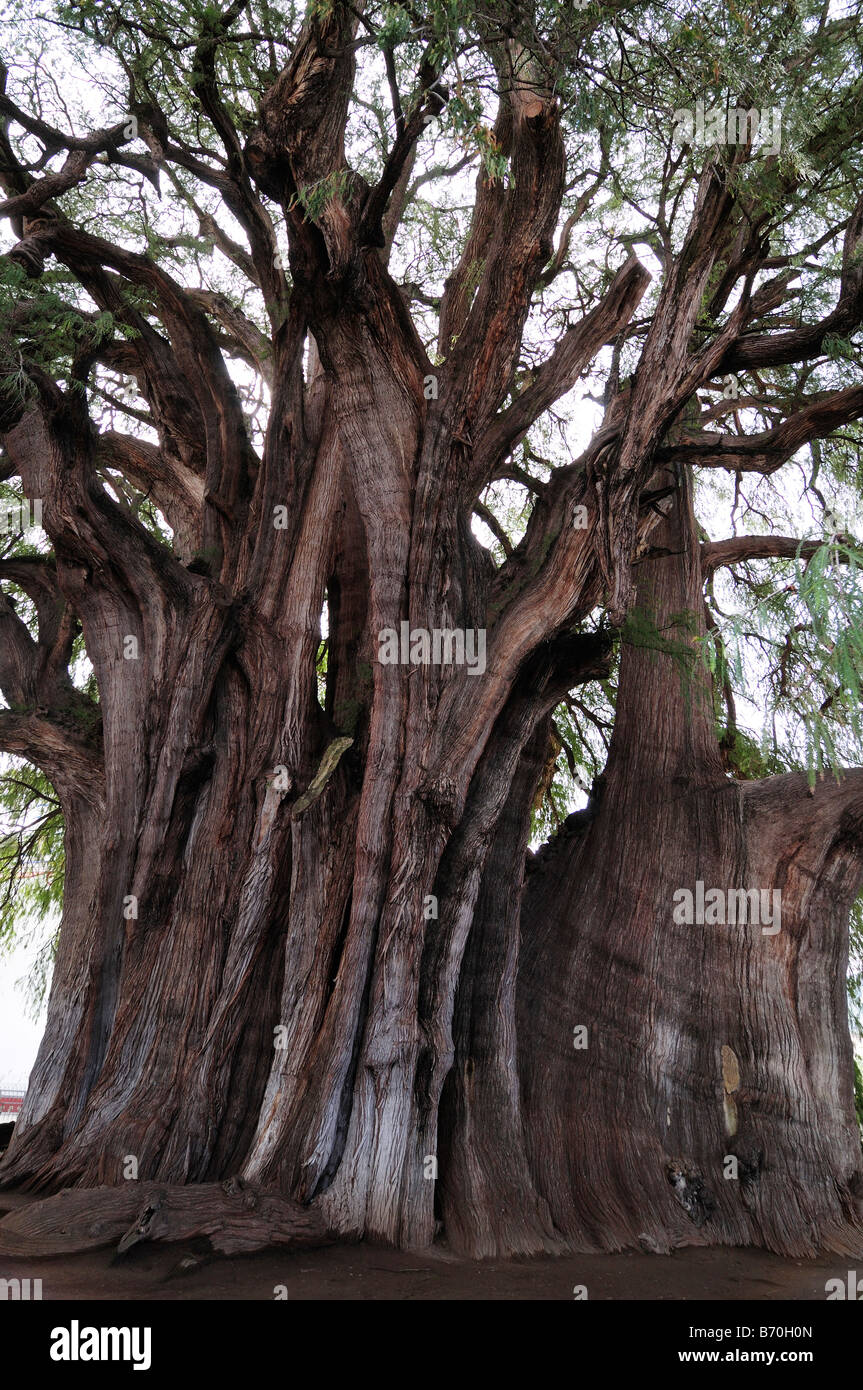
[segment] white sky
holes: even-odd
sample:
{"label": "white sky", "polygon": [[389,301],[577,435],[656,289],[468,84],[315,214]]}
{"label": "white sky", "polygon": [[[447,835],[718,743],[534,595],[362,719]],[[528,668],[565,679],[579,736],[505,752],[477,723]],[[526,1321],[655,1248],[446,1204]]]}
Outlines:
{"label": "white sky", "polygon": [[44,1007],[38,1020],[34,1022],[25,989],[25,983],[38,953],[38,941],[18,941],[14,948],[0,957],[0,1088],[25,1089],[35,1059],[45,1020]]}

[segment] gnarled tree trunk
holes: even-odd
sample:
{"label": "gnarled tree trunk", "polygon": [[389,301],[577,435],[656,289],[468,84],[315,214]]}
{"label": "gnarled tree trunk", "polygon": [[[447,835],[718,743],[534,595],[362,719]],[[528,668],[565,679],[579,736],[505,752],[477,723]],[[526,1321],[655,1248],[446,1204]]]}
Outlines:
{"label": "gnarled tree trunk", "polygon": [[[271,334],[210,291],[186,289],[157,261],[75,227],[56,201],[97,159],[120,160],[117,130],[66,139],[39,120],[22,128],[68,156],[63,172],[33,178],[38,163],[0,169],[18,241],[9,256],[36,281],[53,255],[117,329],[74,357],[64,390],[31,362],[26,400],[0,403],[1,441],[27,496],[40,499],[53,555],[0,566],[0,577],[36,596],[38,636],[5,608],[0,680],[0,747],[32,758],[57,786],[67,823],[67,890],[46,1032],[0,1181],[48,1191],[70,1184],[212,1184],[236,1177],[316,1209],[311,1226],[423,1247],[442,1229],[455,1248],[482,1256],[695,1241],[758,1242],[789,1253],[860,1246],[861,1170],[844,994],[848,912],[863,865],[863,770],[809,789],[802,775],[740,785],[726,774],[714,731],[713,694],[693,652],[702,624],[702,559],[691,513],[689,465],[776,468],[807,437],[859,418],[860,388],[820,394],[788,423],[737,447],[705,430],[695,445],[678,421],[700,388],[723,371],[800,361],[863,320],[863,199],[846,219],[840,306],[819,324],[777,337],[756,330],[783,295],[750,291],[771,250],[740,198],[742,152],[706,164],[682,203],[692,214],[644,325],[631,325],[650,277],[633,254],[598,279],[596,303],[523,375],[528,315],[566,257],[570,226],[553,248],[568,181],[562,114],[550,57],[478,18],[476,46],[497,86],[498,110],[483,151],[508,162],[505,178],[480,168],[470,229],[441,294],[437,352],[425,346],[388,259],[419,136],[444,101],[431,40],[374,188],[348,166],[344,134],[355,81],[361,6],[314,4],[244,146],[219,95],[214,54],[245,6],[206,16],[194,61],[194,100],[224,158],[168,138],[168,116],[147,99],[149,156],[128,163],[155,176],[165,159],[222,196],[249,249],[220,232],[219,248],[251,281]],[[590,803],[534,858],[527,843],[555,705],[579,684],[605,676],[635,589],[664,637],[657,650],[625,644],[611,757]],[[497,566],[471,530],[476,505],[529,430],[613,344],[604,422],[580,457],[540,482],[524,536]],[[675,922],[675,892],[781,890],[781,929]],[[96,428],[86,399],[94,363],[135,380],[159,443]],[[483,635],[483,663],[383,660],[381,636],[400,629]],[[174,540],[160,539],[110,494],[104,469],[118,470],[155,497]],[[223,352],[226,341],[270,391],[260,450]],[[73,689],[67,669],[79,623],[100,693],[98,706]],[[629,331],[644,337],[637,372],[621,385],[619,353]],[[269,206],[279,206],[291,252],[286,275]],[[328,621],[323,699],[318,664],[323,611]]]}

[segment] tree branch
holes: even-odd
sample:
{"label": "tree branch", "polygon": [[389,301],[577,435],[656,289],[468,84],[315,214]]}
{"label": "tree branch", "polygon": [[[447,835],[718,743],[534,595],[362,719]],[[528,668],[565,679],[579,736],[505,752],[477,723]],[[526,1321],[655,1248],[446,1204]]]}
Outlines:
{"label": "tree branch", "polygon": [[835,309],[817,324],[804,326],[782,334],[755,334],[742,336],[728,348],[717,369],[721,373],[786,365],[817,357],[822,353],[825,339],[833,335],[846,337],[863,323],[863,261],[859,256],[863,226],[863,196],[860,196],[848,224],[843,243],[843,260],[839,297]]}
{"label": "tree branch", "polygon": [[645,291],[651,276],[633,254],[619,270],[604,298],[579,323],[568,329],[550,356],[539,367],[533,381],[508,408],[495,418],[474,455],[478,477],[494,472],[500,460],[516,446],[536,419],[575,384],[580,374],[604,345],[614,339],[630,319]]}
{"label": "tree branch", "polygon": [[[128,252],[99,237],[77,230],[58,219],[36,223],[33,235],[39,236],[40,248],[49,247],[85,284],[93,282],[94,272],[102,292],[109,293],[112,287],[102,268],[108,265],[134,284],[145,287],[155,294],[181,373],[200,410],[206,465],[206,481],[203,547],[212,557],[212,572],[235,560],[241,529],[237,524],[245,513],[259,464],[249,441],[237,390],[227,371],[206,315],[187,291],[145,256]],[[154,343],[154,332],[139,315],[140,330],[152,350]]]}
{"label": "tree branch", "polygon": [[508,47],[507,64],[501,76],[501,108],[507,108],[511,149],[511,172],[489,237],[484,224],[492,210],[481,186],[478,193],[477,235],[487,242],[476,292],[462,329],[445,365],[449,414],[457,436],[476,445],[510,389],[532,296],[542,271],[553,254],[553,235],[563,196],[565,164],[559,108],[546,79],[531,62],[517,67],[520,49]]}
{"label": "tree branch", "polygon": [[62,802],[68,798],[82,797],[98,809],[103,808],[105,797],[104,773],[98,744],[94,743],[92,736],[85,736],[70,723],[63,723],[39,713],[0,710],[0,749],[7,753],[24,758],[42,770],[57,790]]}
{"label": "tree branch", "polygon": [[656,456],[669,461],[681,460],[697,466],[725,468],[735,472],[757,472],[768,474],[775,472],[807,441],[828,436],[833,430],[863,416],[863,387],[854,387],[823,394],[774,429],[753,435],[738,435],[703,432],[683,436],[677,445],[660,451]]}
{"label": "tree branch", "polygon": [[[825,544],[825,540],[801,540],[795,537],[761,535],[729,538],[719,541],[701,543],[701,561],[704,577],[708,578],[716,569],[755,559],[809,559]],[[837,546],[840,560],[842,557],[841,542]]]}

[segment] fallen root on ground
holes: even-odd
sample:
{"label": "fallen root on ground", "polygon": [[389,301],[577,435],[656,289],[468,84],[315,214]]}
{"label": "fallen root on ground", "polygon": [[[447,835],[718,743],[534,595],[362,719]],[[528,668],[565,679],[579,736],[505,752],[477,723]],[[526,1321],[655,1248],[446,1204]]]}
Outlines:
{"label": "fallen root on ground", "polygon": [[120,1187],[69,1189],[11,1212],[0,1221],[0,1255],[30,1257],[62,1255],[115,1245],[121,1254],[140,1241],[179,1241],[207,1237],[213,1250],[225,1254],[247,1253],[271,1247],[323,1245],[332,1238],[317,1210],[300,1205],[279,1194],[233,1177],[222,1183],[183,1186],[150,1182],[129,1182]]}

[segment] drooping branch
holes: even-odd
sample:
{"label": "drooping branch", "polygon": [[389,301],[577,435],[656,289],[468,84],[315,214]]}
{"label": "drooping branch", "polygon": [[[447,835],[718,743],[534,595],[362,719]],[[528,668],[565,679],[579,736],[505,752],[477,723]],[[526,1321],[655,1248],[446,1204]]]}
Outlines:
{"label": "drooping branch", "polygon": [[273,374],[273,343],[251,320],[232,304],[224,295],[209,290],[189,290],[190,297],[217,320],[225,330],[238,355],[243,357],[259,374],[270,390],[274,386]]}
{"label": "drooping branch", "polygon": [[38,646],[32,637],[27,626],[15,611],[14,601],[4,594],[0,598],[0,687],[6,700],[14,707],[34,707],[37,701],[37,688],[39,671]]}
{"label": "drooping branch", "polygon": [[493,534],[503,550],[506,557],[511,557],[513,550],[512,544],[506,532],[489,508],[481,502],[476,501],[473,510],[475,515],[480,518]]}
{"label": "drooping branch", "polygon": [[[132,341],[112,341],[100,349],[94,360],[113,372],[134,378],[140,396],[151,407],[148,420],[159,436],[163,466],[166,470],[176,465],[179,493],[185,491],[186,474],[203,482],[206,472],[206,455],[203,418],[195,395],[180,369],[170,343],[141,316],[133,312],[128,317],[136,336]],[[88,289],[99,294],[99,302],[109,306],[118,298],[119,286],[113,282],[116,277],[97,277],[101,284],[88,280]]]}

